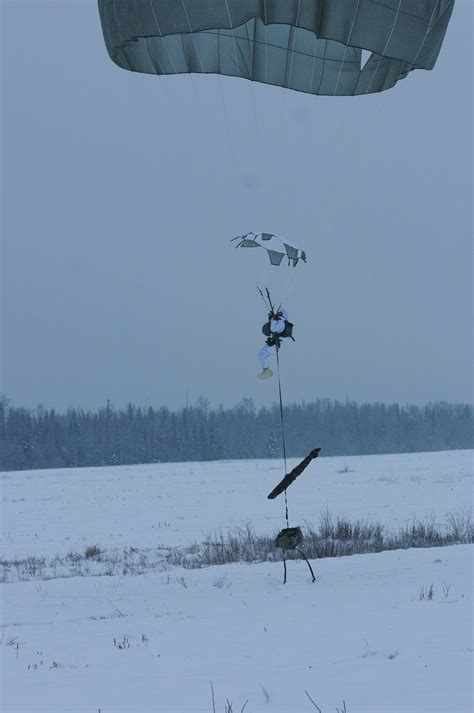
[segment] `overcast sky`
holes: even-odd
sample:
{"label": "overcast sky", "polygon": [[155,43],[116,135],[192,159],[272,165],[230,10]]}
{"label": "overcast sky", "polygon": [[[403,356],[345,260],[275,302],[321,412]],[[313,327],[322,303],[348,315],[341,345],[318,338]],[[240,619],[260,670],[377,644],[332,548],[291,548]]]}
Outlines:
{"label": "overcast sky", "polygon": [[[276,380],[257,381],[260,328],[266,312],[255,287],[270,278],[276,301],[285,300],[298,340],[282,347],[282,375],[285,401],[311,400],[318,397],[422,404],[434,400],[472,400],[472,3],[458,0],[438,62],[432,72],[416,71],[388,92],[357,98],[313,97],[230,78],[191,76],[158,78],[119,70],[106,54],[96,3],[92,0],[2,0],[2,365],[0,389],[15,405],[95,408],[109,399],[118,407],[127,403],[178,406],[203,396],[229,407],[248,395],[261,405],[277,399]],[[288,273],[270,276],[263,251],[232,250],[230,238],[251,230],[277,232],[306,249],[309,262],[293,271],[291,291],[286,292]]]}

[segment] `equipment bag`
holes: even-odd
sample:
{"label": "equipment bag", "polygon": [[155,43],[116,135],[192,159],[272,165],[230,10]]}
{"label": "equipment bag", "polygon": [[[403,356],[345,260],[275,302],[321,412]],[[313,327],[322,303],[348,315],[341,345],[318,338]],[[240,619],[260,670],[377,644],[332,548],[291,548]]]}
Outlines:
{"label": "equipment bag", "polygon": [[[295,340],[292,334],[294,324],[285,319],[285,330],[277,335],[281,338],[291,338],[294,342]],[[262,333],[267,337],[272,337],[271,326],[271,322],[267,321],[262,327]]]}

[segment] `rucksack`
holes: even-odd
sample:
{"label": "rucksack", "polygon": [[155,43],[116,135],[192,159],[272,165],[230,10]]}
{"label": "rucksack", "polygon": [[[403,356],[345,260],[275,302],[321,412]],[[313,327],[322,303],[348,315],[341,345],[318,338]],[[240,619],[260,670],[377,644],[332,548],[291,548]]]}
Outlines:
{"label": "rucksack", "polygon": [[[277,334],[279,338],[291,338],[294,342],[295,340],[292,334],[294,324],[288,321],[289,320],[284,320],[285,324],[285,330],[281,333]],[[262,327],[262,332],[265,336],[270,337],[272,336],[271,327],[271,322],[267,321]]]}

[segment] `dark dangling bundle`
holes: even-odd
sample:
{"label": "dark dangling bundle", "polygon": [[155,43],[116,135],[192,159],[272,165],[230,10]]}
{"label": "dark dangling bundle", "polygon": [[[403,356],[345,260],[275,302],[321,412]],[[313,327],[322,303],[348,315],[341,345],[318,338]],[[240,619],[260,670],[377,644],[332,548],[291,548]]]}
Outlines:
{"label": "dark dangling bundle", "polygon": [[312,582],[314,583],[316,579],[311,565],[302,550],[298,546],[303,542],[303,535],[300,527],[288,527],[281,530],[277,536],[275,542],[276,546],[281,548],[283,553],[284,573],[284,585],[286,582],[287,576],[286,559],[285,552],[288,551],[295,550],[306,562],[310,570],[312,578]]}

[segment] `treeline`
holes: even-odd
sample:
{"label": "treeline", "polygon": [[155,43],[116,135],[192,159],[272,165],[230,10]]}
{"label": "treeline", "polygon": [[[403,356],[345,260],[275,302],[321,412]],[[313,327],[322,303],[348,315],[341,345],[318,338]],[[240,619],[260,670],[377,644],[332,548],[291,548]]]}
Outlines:
{"label": "treeline", "polygon": [[[211,409],[203,398],[197,404],[174,411],[165,407],[145,409],[131,405],[121,411],[108,404],[96,412],[70,409],[65,414],[42,408],[31,410],[10,406],[5,399],[0,399],[0,470],[16,470],[44,468],[114,465],[161,462],[267,458],[280,456],[282,451],[280,412],[277,404],[272,408],[257,408],[251,399],[243,399],[236,407]],[[284,409],[287,456],[305,456],[314,447],[321,447],[323,455],[346,455],[392,453],[474,448],[474,408],[466,404],[435,403],[422,407],[333,401],[328,399],[319,399],[314,402],[290,405]]]}

